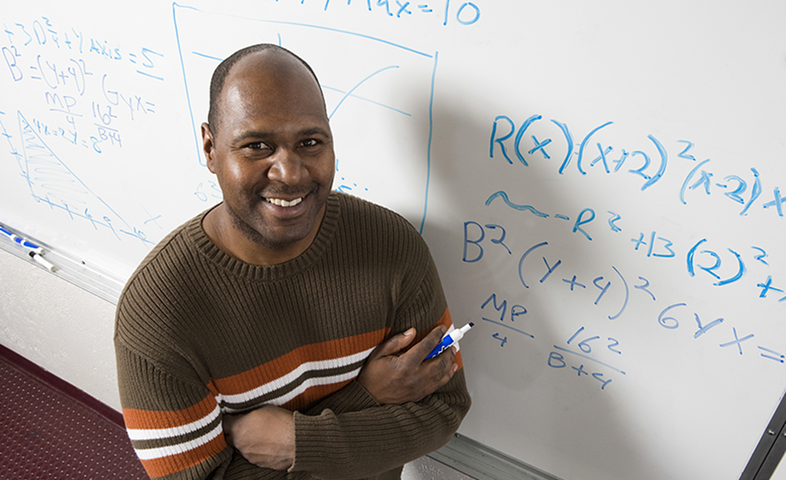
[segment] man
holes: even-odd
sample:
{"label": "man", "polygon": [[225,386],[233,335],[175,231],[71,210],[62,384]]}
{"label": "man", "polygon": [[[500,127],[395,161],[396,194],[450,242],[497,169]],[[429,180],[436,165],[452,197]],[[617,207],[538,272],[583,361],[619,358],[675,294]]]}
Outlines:
{"label": "man", "polygon": [[332,137],[321,90],[312,69],[292,53],[273,45],[259,45],[238,51],[219,66],[212,79],[209,121],[201,127],[208,169],[217,176],[225,201],[175,230],[150,253],[127,283],[118,305],[115,340],[121,401],[130,439],[148,473],[155,478],[400,478],[401,465],[443,445],[457,428],[470,405],[458,354],[451,350],[424,362],[451,322],[435,266],[422,239],[406,221],[388,210],[331,190],[335,166]]}

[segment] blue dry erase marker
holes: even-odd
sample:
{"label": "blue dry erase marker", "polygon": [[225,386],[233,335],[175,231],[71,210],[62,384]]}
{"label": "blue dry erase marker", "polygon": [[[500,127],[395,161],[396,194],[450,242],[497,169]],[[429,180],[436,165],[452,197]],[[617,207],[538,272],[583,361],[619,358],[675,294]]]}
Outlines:
{"label": "blue dry erase marker", "polygon": [[452,346],[462,338],[466,332],[470,330],[475,324],[471,322],[462,327],[454,330],[444,335],[441,341],[429,354],[424,360],[427,360],[436,356]]}
{"label": "blue dry erase marker", "polygon": [[13,242],[31,251],[37,252],[41,251],[41,247],[17,235],[2,225],[0,225],[0,233],[1,233],[8,238]]}

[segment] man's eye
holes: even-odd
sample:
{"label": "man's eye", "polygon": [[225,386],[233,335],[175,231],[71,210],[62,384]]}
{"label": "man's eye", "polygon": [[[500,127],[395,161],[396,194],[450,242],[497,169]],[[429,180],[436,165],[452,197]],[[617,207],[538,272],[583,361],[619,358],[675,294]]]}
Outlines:
{"label": "man's eye", "polygon": [[271,153],[273,149],[270,145],[263,141],[259,141],[255,142],[251,142],[245,145],[244,149],[250,154],[257,155],[263,155],[267,156]]}
{"label": "man's eye", "polygon": [[320,143],[315,139],[308,139],[302,142],[302,146],[307,147],[313,147],[318,145]]}

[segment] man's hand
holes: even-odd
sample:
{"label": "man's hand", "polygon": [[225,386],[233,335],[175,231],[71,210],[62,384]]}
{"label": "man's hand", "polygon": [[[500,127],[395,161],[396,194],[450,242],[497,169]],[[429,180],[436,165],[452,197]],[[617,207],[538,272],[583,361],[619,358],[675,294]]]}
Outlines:
{"label": "man's hand", "polygon": [[225,437],[228,443],[238,450],[248,461],[260,467],[284,471],[293,464],[295,449],[294,420],[292,412],[275,406],[269,405],[241,415],[224,415],[223,420],[223,426]]}
{"label": "man's hand", "polygon": [[447,329],[443,325],[431,331],[426,337],[404,354],[399,355],[400,351],[407,347],[415,338],[416,330],[412,328],[387,340],[373,351],[359,375],[358,381],[374,398],[379,404],[401,404],[411,401],[418,401],[445,385],[459,367],[454,363],[455,351],[452,347],[436,357],[424,362],[425,357],[438,345]]}

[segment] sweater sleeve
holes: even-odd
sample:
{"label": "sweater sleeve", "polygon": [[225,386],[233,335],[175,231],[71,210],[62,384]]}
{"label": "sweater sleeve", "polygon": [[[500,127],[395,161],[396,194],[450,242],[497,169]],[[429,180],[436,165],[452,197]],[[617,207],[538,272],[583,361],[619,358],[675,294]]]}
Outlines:
{"label": "sweater sleeve", "polygon": [[121,301],[115,337],[115,349],[120,399],[127,432],[137,456],[151,479],[184,480],[251,478],[262,480],[285,479],[286,473],[252,466],[253,472],[239,472],[239,467],[250,466],[226,442],[222,427],[223,415],[219,406],[217,390],[210,381],[205,382],[194,370],[188,361],[178,355],[173,342],[168,342],[158,335],[150,322],[139,322],[139,315],[128,317],[127,310],[134,310]]}
{"label": "sweater sleeve", "polygon": [[148,475],[152,478],[183,479],[199,479],[210,478],[217,472],[226,468],[232,452],[224,440],[221,421],[221,414],[214,396],[206,386],[195,384],[173,375],[154,362],[134,352],[116,340],[116,354],[121,401],[126,428],[132,445]]}
{"label": "sweater sleeve", "polygon": [[[459,369],[450,381],[442,388],[418,402],[410,402],[400,405],[379,405],[363,387],[355,381],[303,413],[295,413],[295,431],[296,443],[295,462],[289,471],[303,471],[320,478],[357,478],[373,476],[396,468],[443,446],[458,428],[471,403],[464,378],[463,369]],[[423,274],[413,289],[406,293],[394,320],[393,333],[415,326],[421,338],[438,323],[450,325],[450,318],[433,261],[429,257]],[[456,362],[461,365],[460,352]]]}

